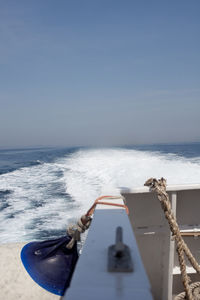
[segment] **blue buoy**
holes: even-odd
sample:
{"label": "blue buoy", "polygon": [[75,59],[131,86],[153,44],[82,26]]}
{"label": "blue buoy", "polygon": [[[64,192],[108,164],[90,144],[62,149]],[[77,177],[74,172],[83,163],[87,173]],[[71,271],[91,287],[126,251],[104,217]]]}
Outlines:
{"label": "blue buoy", "polygon": [[76,242],[72,248],[73,249],[67,249],[66,246],[72,238],[68,236],[65,236],[57,239],[40,242],[33,242],[26,244],[23,248],[21,252],[21,259],[24,266],[26,270],[35,282],[48,291],[57,295],[64,295],[65,290],[69,287],[71,278],[78,258],[77,247]]}

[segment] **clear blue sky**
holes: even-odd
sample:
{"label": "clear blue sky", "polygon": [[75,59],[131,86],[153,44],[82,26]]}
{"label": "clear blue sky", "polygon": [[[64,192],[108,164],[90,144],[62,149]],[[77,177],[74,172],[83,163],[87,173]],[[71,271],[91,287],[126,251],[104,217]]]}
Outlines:
{"label": "clear blue sky", "polygon": [[82,145],[104,146],[143,143],[200,141],[200,0],[145,1],[75,0],[0,0],[0,147],[9,147],[59,145],[71,146]]}

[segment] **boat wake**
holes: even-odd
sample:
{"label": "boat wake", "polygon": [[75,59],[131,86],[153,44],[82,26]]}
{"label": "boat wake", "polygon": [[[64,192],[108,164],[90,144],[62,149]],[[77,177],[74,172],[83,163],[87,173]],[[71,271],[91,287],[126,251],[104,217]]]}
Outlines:
{"label": "boat wake", "polygon": [[114,149],[85,149],[76,151],[55,159],[51,162],[40,163],[27,167],[21,168],[12,172],[0,175],[0,243],[6,242],[27,241],[35,239],[55,238],[65,233],[66,225],[70,222],[74,222],[80,215],[84,213],[97,197],[101,194],[104,187],[112,188],[121,187],[128,187],[132,188],[142,186],[149,177],[166,177],[168,184],[176,184],[199,183],[200,175],[200,158],[186,158],[173,154],[163,154],[159,152],[143,151],[128,149],[112,148]]}

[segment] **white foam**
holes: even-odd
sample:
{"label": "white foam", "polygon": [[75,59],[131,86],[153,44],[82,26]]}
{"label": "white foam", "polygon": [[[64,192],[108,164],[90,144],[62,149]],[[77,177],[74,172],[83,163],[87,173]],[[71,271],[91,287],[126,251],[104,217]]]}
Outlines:
{"label": "white foam", "polygon": [[[23,240],[29,240],[37,230],[60,229],[63,224],[69,217],[68,204],[63,197],[57,197],[52,193],[55,191],[53,185],[57,183],[62,183],[63,178],[57,177],[58,167],[54,164],[45,164],[22,169],[9,173],[0,176],[0,185],[2,190],[8,189],[12,191],[7,200],[9,207],[0,212],[0,242],[11,242]],[[38,225],[35,221],[38,218]],[[44,222],[40,222],[40,220],[45,220]],[[31,224],[34,221],[35,224]]]}
{"label": "white foam", "polygon": [[166,177],[168,184],[200,183],[200,164],[198,160],[191,160],[182,158],[172,154],[164,155],[159,153],[119,149],[103,149],[101,150],[88,150],[76,152],[73,156],[62,161],[63,165],[66,165],[65,175],[67,191],[73,198],[81,204],[88,207],[95,198],[101,193],[101,189],[105,186],[116,187],[134,187],[143,186],[144,182],[150,177]]}
{"label": "white foam", "polygon": [[[57,159],[54,163],[47,163],[22,169],[9,173],[0,176],[0,190],[13,190],[8,196],[7,202],[10,206],[0,212],[0,242],[11,242],[23,240],[31,240],[36,233],[46,230],[57,230],[64,229],[69,222],[86,212],[93,202],[101,193],[104,186],[109,186],[113,188],[122,186],[131,188],[142,186],[149,177],[166,177],[168,184],[200,183],[200,158],[187,159],[171,154],[164,155],[159,153],[120,149],[95,149],[93,150],[81,150],[65,157]],[[62,196],[58,193],[64,190],[71,198]],[[8,216],[13,214],[13,218],[8,218]]]}

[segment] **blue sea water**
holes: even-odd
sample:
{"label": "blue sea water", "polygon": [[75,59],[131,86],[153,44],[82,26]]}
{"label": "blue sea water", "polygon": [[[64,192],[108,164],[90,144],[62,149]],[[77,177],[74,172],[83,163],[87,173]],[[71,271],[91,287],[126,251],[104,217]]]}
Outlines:
{"label": "blue sea water", "polygon": [[104,187],[135,187],[142,186],[149,177],[165,177],[170,184],[200,183],[200,142],[191,144],[159,145],[145,145],[129,147],[101,148],[49,148],[15,149],[0,150],[0,243],[32,240],[37,239],[55,238],[65,233],[67,224],[73,222],[79,217],[86,212],[96,198],[101,194]]}

